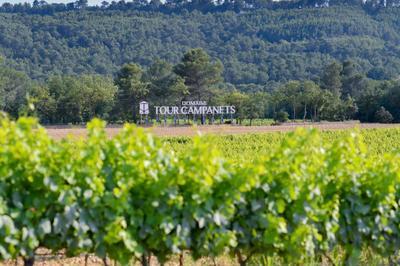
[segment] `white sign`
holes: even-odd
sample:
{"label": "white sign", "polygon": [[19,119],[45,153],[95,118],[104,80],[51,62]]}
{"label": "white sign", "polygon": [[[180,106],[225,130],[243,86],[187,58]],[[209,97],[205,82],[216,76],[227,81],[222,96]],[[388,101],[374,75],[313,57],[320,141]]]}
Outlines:
{"label": "white sign", "polygon": [[[236,110],[235,106],[208,106],[206,101],[182,101],[180,106],[154,106],[156,115],[218,115],[231,114],[235,114]],[[149,115],[149,104],[145,101],[140,101],[139,113],[142,115]]]}
{"label": "white sign", "polygon": [[235,106],[197,106],[191,105],[189,106],[155,106],[155,109],[157,116],[158,114],[163,115],[215,115],[232,114],[236,113]]}
{"label": "white sign", "polygon": [[182,101],[181,104],[183,106],[189,105],[198,106],[206,106],[207,104],[207,102],[205,101]]}
{"label": "white sign", "polygon": [[139,110],[139,114],[144,115],[148,115],[149,113],[149,106],[148,102],[144,101],[141,101],[140,104]]}

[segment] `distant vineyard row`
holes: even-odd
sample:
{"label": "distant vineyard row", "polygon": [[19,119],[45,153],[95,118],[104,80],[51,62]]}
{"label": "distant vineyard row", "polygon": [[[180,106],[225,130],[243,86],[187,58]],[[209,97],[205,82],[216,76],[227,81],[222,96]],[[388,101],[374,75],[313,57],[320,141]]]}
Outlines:
{"label": "distant vineyard row", "polygon": [[55,251],[63,249],[70,255],[93,252],[100,257],[109,256],[124,265],[134,258],[147,265],[149,255],[156,256],[161,263],[171,256],[189,250],[195,259],[205,255],[212,257],[227,253],[236,256],[240,265],[245,265],[251,256],[259,254],[280,256],[286,261],[301,262],[308,257],[325,255],[337,246],[345,250],[344,260],[348,263],[356,262],[362,248],[366,247],[383,256],[392,256],[400,247],[400,215],[398,204],[400,197],[400,153],[385,154],[380,161],[368,153],[359,134],[344,134],[334,141],[325,140],[317,131],[300,130],[290,134],[266,154],[250,162],[232,164],[224,160],[222,155],[198,138],[194,139],[191,148],[177,153],[172,153],[157,139],[128,124],[117,136],[110,139],[105,134],[103,121],[95,120],[88,125],[89,137],[83,141],[54,141],[33,119],[21,118],[17,123],[2,118],[0,125],[0,258],[5,259],[23,256],[26,264],[31,264],[35,249],[42,247]]}
{"label": "distant vineyard row", "polygon": [[[249,134],[241,134],[204,136],[210,144],[221,152],[228,161],[232,163],[245,162],[251,162],[262,156],[268,155],[275,149],[281,145],[284,140],[292,134],[285,132],[281,132],[251,133],[249,129]],[[386,153],[396,150],[400,150],[400,128],[375,128],[373,129],[359,129],[358,131],[364,142],[368,148],[369,155],[379,157]],[[163,137],[162,141],[167,148],[179,154],[183,154],[187,152],[192,148],[193,140],[191,136],[176,136],[172,137]],[[321,131],[319,134],[323,141],[327,143],[337,141],[349,134],[349,130],[344,129],[335,130]]]}

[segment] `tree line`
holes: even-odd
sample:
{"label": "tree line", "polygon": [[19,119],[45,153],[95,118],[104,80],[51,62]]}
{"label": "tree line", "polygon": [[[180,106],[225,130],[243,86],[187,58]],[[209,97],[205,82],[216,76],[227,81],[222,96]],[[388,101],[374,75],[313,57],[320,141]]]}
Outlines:
{"label": "tree line", "polygon": [[73,11],[85,9],[94,11],[103,10],[136,10],[149,12],[177,13],[197,10],[203,12],[225,12],[229,11],[240,12],[259,9],[269,9],[273,10],[280,9],[293,9],[313,7],[314,8],[326,8],[332,6],[359,6],[363,8],[367,11],[374,12],[380,8],[395,7],[400,7],[400,0],[285,0],[281,1],[265,0],[220,0],[216,1],[206,0],[198,0],[194,1],[186,0],[169,0],[165,1],[155,0],[148,1],[142,0],[124,1],[126,0],[112,1],[102,1],[99,5],[93,6],[88,6],[88,0],[82,0],[72,1],[68,3],[49,3],[44,0],[34,0],[32,4],[27,2],[14,4],[7,2],[3,3],[0,7],[0,12],[9,13],[22,13],[47,15],[59,12]]}
{"label": "tree line", "polygon": [[201,47],[187,51],[178,63],[174,64],[158,59],[146,68],[136,63],[124,64],[114,77],[95,75],[55,75],[42,82],[32,80],[25,74],[9,68],[4,65],[0,68],[0,109],[16,118],[22,114],[36,115],[45,124],[83,123],[97,117],[116,123],[127,121],[138,122],[138,105],[141,100],[147,100],[152,105],[177,105],[183,100],[205,100],[211,105],[236,105],[235,121],[240,124],[243,119],[272,118],[282,122],[289,118],[294,120],[329,121],[342,121],[350,119],[359,119],[366,122],[387,122],[400,121],[400,82],[396,80],[379,81],[368,78],[365,73],[359,72],[356,64],[351,61],[335,62],[326,65],[321,75],[312,80],[291,80],[274,88],[249,85],[236,86],[223,80],[223,64],[219,60],[211,58]]}

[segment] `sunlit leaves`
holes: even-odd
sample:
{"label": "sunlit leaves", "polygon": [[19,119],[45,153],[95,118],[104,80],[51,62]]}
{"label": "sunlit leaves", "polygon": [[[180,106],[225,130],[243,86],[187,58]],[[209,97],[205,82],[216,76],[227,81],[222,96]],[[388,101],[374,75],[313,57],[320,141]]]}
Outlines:
{"label": "sunlit leaves", "polygon": [[20,256],[31,257],[39,246],[55,251],[65,249],[69,255],[91,252],[101,257],[109,256],[122,264],[151,254],[164,261],[174,254],[190,251],[194,258],[205,256],[216,256],[227,253],[249,256],[253,254],[278,255],[288,261],[302,262],[311,256],[317,256],[340,246],[346,251],[348,263],[357,261],[360,249],[367,247],[384,256],[393,255],[399,248],[400,154],[390,153],[377,157],[368,152],[359,133],[341,133],[335,138],[324,136],[314,130],[299,130],[282,138],[269,151],[251,161],[233,164],[228,161],[203,138],[195,137],[190,149],[174,153],[152,136],[133,126],[127,124],[114,138],[108,138],[104,130],[105,123],[96,119],[88,125],[87,139],[52,141],[35,120],[23,118],[16,122],[0,119],[0,259],[6,259]]}

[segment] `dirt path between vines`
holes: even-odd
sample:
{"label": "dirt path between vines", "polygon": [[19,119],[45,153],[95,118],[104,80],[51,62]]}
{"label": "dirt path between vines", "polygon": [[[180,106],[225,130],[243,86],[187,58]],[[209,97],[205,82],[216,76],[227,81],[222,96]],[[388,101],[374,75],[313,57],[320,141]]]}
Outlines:
{"label": "dirt path between vines", "polygon": [[[68,258],[63,253],[55,254],[51,254],[49,250],[41,248],[41,252],[35,256],[35,266],[105,266],[104,260],[92,254],[87,256],[83,254],[79,256]],[[235,259],[228,256],[221,256],[214,259],[214,261],[210,258],[201,258],[197,261],[194,261],[191,257],[189,253],[185,253],[184,258],[184,265],[189,266],[211,266],[215,265],[222,266],[239,266]],[[17,260],[8,260],[0,262],[0,266],[23,266],[24,264],[22,258],[18,258]],[[179,257],[176,255],[171,257],[171,258],[168,262],[163,265],[167,266],[179,266]],[[161,266],[161,265],[154,256],[150,261],[149,266]],[[114,261],[107,258],[107,265],[114,266],[119,265]],[[134,266],[142,266],[137,260],[136,262],[132,261],[129,265]],[[41,254],[45,253],[45,255]]]}
{"label": "dirt path between vines", "polygon": [[[227,135],[234,134],[257,133],[280,132],[285,132],[292,131],[299,127],[311,128],[317,128],[321,130],[338,130],[359,128],[363,129],[378,128],[400,128],[400,124],[382,124],[370,123],[348,122],[328,122],[324,123],[289,123],[277,126],[247,126],[225,125],[215,125],[193,126],[180,126],[176,127],[170,126],[147,127],[146,130],[158,136],[192,136],[197,134],[200,132],[203,134],[223,134]],[[53,126],[51,127],[47,127],[48,134],[55,139],[61,139],[70,136],[74,138],[86,137],[86,129],[82,127],[59,127]],[[121,130],[121,126],[111,126],[106,127],[107,134],[111,137],[117,134]]]}

